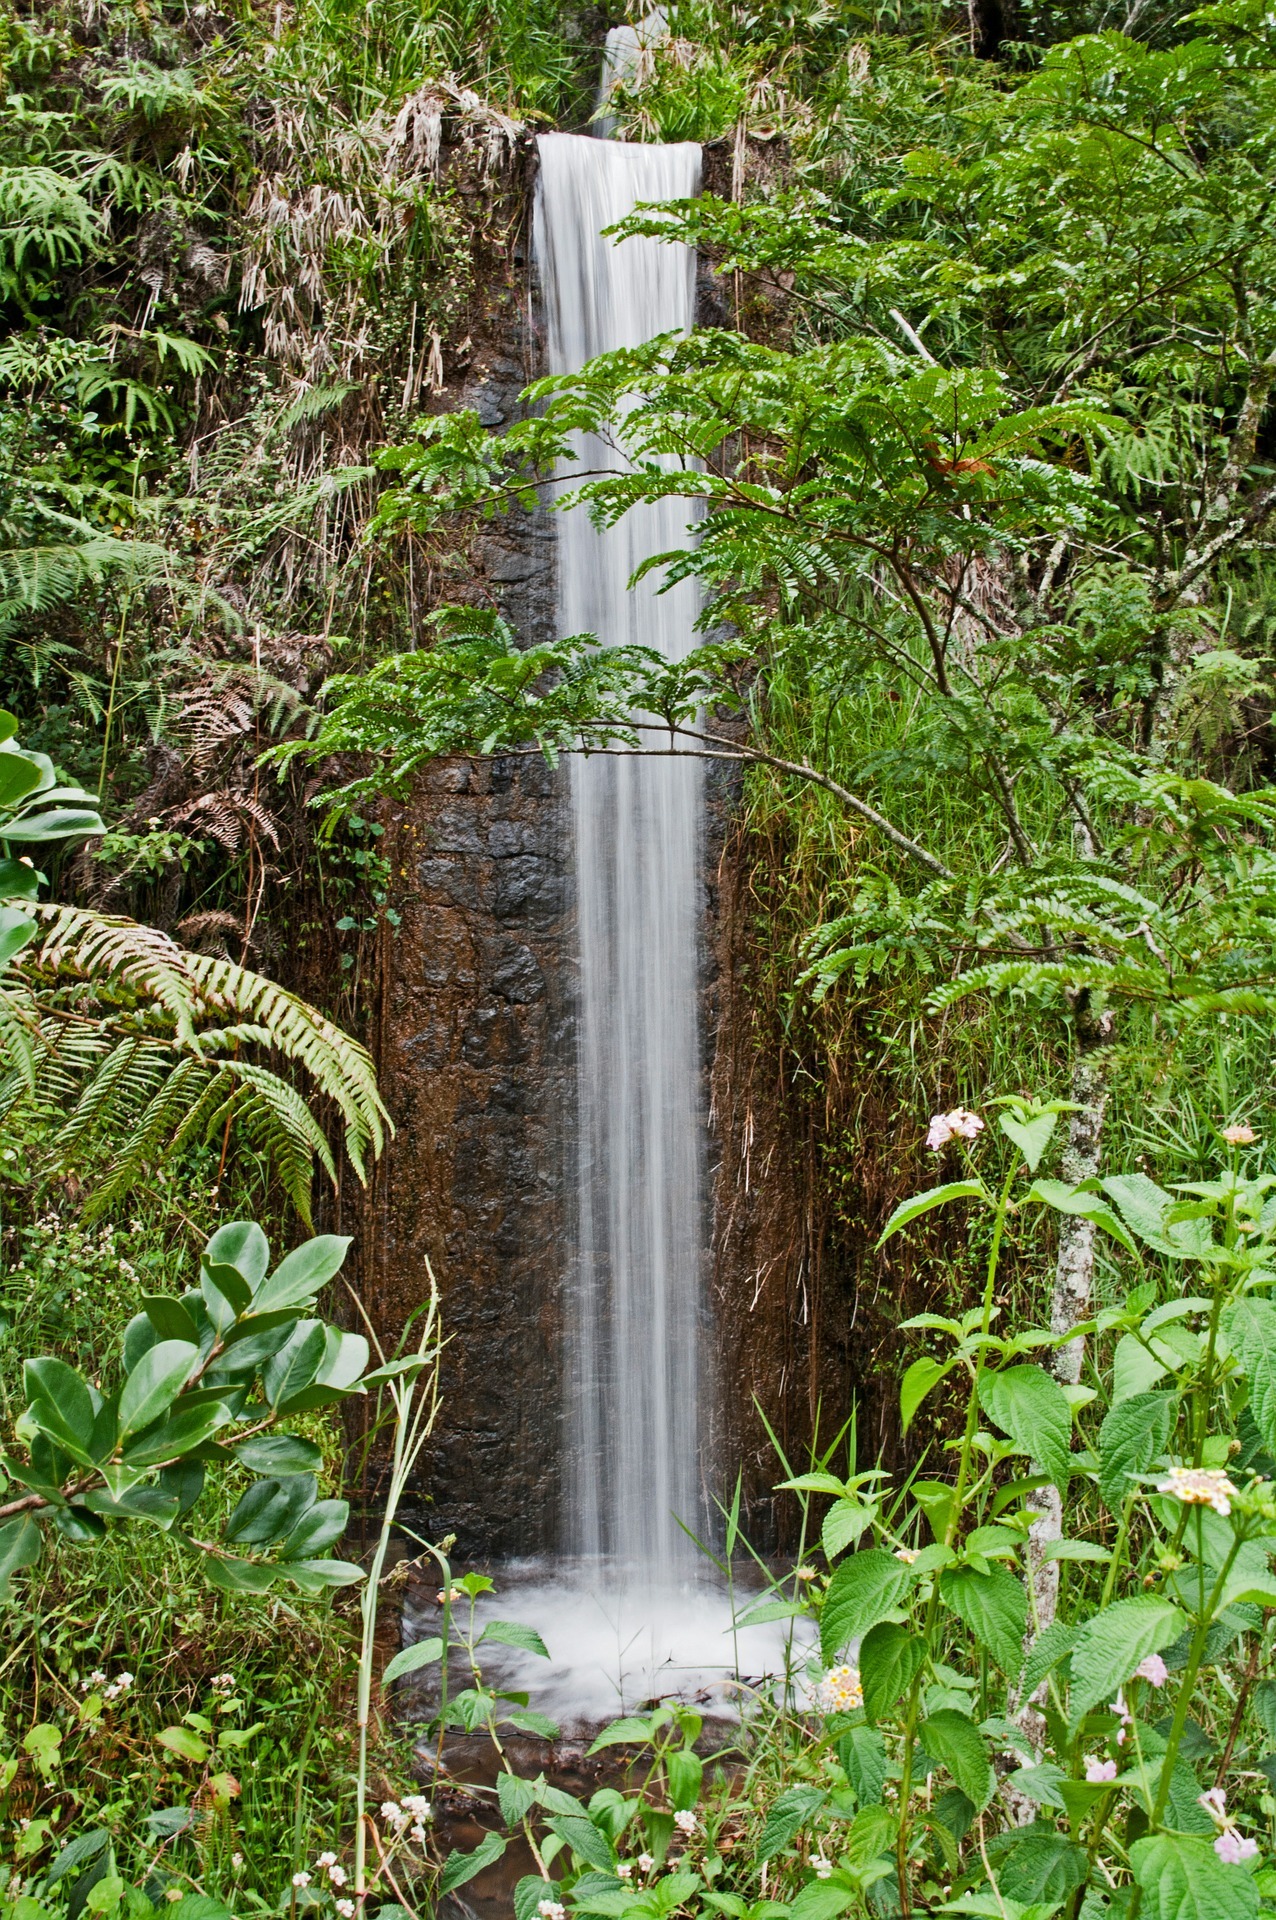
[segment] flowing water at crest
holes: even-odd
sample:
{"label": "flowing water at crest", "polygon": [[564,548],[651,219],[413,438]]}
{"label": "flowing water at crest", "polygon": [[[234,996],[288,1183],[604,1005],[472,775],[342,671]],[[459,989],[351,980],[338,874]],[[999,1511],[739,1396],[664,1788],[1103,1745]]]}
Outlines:
{"label": "flowing water at crest", "polygon": [[[703,1116],[698,1006],[702,768],[690,755],[655,758],[598,755],[571,762],[571,793],[579,941],[577,1242],[568,1316],[569,1414],[568,1551],[581,1560],[665,1584],[693,1577],[697,1556],[677,1521],[700,1522],[700,1325],[704,1276]],[[615,242],[602,236],[640,200],[682,199],[697,192],[701,154],[695,145],[654,147],[551,134],[541,138],[535,234],[552,372],[572,372],[598,353],[690,328],[694,320],[695,260],[689,248],[646,239]],[[656,579],[627,585],[643,558],[686,543],[688,507],[674,500],[631,510],[616,527],[599,532],[580,509],[558,517],[558,622],[561,633],[593,632],[603,644],[639,643],[676,658],[692,645],[696,600],[691,582],[659,594]],[[577,471],[617,468],[616,448],[588,437]]]}

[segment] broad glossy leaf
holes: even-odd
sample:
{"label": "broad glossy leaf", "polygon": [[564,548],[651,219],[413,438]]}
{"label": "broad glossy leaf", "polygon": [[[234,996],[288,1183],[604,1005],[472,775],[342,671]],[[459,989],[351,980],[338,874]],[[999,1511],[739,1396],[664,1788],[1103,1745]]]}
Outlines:
{"label": "broad glossy leaf", "polygon": [[207,1554],[203,1564],[205,1576],[212,1585],[226,1592],[259,1594],[268,1591],[280,1570],[233,1557],[224,1557]]}
{"label": "broad glossy leaf", "polygon": [[142,1310],[155,1330],[158,1339],[180,1340],[198,1345],[198,1330],[186,1307],[176,1297],[157,1295],[142,1295]]}
{"label": "broad glossy leaf", "polygon": [[163,1414],[176,1398],[199,1359],[198,1347],[184,1340],[161,1340],[146,1352],[124,1382],[119,1401],[119,1426],[121,1437],[125,1438],[149,1426]]}
{"label": "broad glossy leaf", "polygon": [[266,1275],[269,1262],[269,1247],[265,1234],[255,1221],[227,1222],[215,1232],[207,1244],[203,1258],[213,1265],[226,1265],[236,1269],[254,1293]]}
{"label": "broad glossy leaf", "polygon": [[311,1441],[290,1433],[257,1434],[234,1447],[234,1457],[238,1463],[259,1474],[281,1475],[305,1472],[316,1473],[323,1467],[322,1451]]}
{"label": "broad glossy leaf", "polygon": [[155,1736],[156,1743],[181,1758],[195,1764],[201,1764],[208,1759],[210,1748],[192,1729],[182,1726],[169,1726]]}
{"label": "broad glossy leaf", "polygon": [[259,1480],[245,1492],[227,1521],[224,1532],[227,1541],[243,1545],[266,1546],[285,1538],[316,1503],[318,1486],[312,1473],[303,1473]]}
{"label": "broad glossy leaf", "polygon": [[169,1418],[142,1432],[123,1449],[122,1458],[128,1466],[141,1466],[165,1463],[176,1460],[200,1446],[232,1419],[231,1409],[223,1402],[213,1401],[185,1408],[179,1400]]}
{"label": "broad glossy leaf", "polygon": [[4,969],[33,939],[37,930],[36,921],[18,908],[0,907],[0,970]]}
{"label": "broad glossy leaf", "polygon": [[263,1374],[263,1388],[271,1407],[280,1408],[285,1402],[292,1401],[314,1381],[326,1353],[326,1332],[322,1322],[300,1321],[283,1347],[267,1362]]}
{"label": "broad glossy leaf", "polygon": [[256,1295],[256,1310],[262,1312],[309,1304],[318,1292],[339,1271],[351,1242],[348,1236],[320,1235],[304,1243],[288,1255],[261,1286]]}
{"label": "broad glossy leaf", "polygon": [[25,1361],[23,1371],[24,1387],[31,1404],[33,1417],[52,1440],[82,1464],[93,1464],[92,1440],[97,1410],[91,1390],[76,1370],[60,1360],[50,1356]]}
{"label": "broad glossy leaf", "polygon": [[0,1525],[0,1604],[10,1597],[12,1575],[37,1561],[42,1549],[42,1536],[40,1526],[27,1514],[23,1514]]}
{"label": "broad glossy leaf", "polygon": [[283,1543],[281,1553],[288,1559],[308,1558],[322,1554],[342,1536],[349,1522],[349,1502],[343,1499],[325,1499],[314,1503],[304,1514]]}

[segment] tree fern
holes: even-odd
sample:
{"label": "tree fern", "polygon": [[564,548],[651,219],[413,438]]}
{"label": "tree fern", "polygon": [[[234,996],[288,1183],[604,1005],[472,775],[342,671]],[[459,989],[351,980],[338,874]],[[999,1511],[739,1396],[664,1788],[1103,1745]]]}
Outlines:
{"label": "tree fern", "polygon": [[279,985],[229,960],[191,953],[154,928],[77,907],[23,902],[40,931],[5,976],[0,995],[0,1115],[24,1101],[66,1116],[49,1134],[41,1170],[50,1174],[98,1149],[107,1163],[89,1205],[100,1214],[166,1158],[199,1140],[218,1141],[226,1131],[266,1157],[301,1216],[307,1220],[314,1162],[335,1182],[335,1156],[312,1107],[316,1100],[330,1103],[340,1120],[345,1151],[362,1181],[368,1157],[382,1151],[388,1122],[367,1051],[325,1016]]}

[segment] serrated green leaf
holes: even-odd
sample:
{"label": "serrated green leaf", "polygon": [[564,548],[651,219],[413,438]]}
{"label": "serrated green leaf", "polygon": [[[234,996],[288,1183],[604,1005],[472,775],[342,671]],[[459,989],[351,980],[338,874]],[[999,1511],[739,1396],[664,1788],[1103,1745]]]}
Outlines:
{"label": "serrated green leaf", "polygon": [[852,1639],[860,1637],[897,1606],[912,1583],[912,1571],[884,1549],[869,1548],[842,1560],[833,1573],[820,1617],[821,1644],[825,1662],[830,1664]]}

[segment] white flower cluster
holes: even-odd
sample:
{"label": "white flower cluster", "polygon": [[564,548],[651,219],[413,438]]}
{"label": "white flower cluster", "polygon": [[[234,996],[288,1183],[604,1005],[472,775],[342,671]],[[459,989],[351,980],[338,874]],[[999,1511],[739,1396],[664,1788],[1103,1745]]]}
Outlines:
{"label": "white flower cluster", "polygon": [[426,1825],[433,1817],[432,1806],[424,1795],[410,1794],[403,1797],[402,1803],[391,1800],[382,1803],[381,1812],[383,1819],[395,1828],[397,1833],[402,1834],[406,1829],[417,1844],[423,1844],[426,1838]]}
{"label": "white flower cluster", "polygon": [[826,1713],[855,1711],[863,1705],[863,1691],[859,1669],[849,1665],[841,1665],[828,1670],[813,1691],[812,1698],[817,1708]]}
{"label": "white flower cluster", "polygon": [[79,1683],[81,1692],[87,1692],[96,1687],[104,1685],[108,1679],[104,1670],[97,1668]]}
{"label": "white flower cluster", "polygon": [[926,1145],[932,1151],[938,1152],[954,1138],[974,1141],[985,1126],[983,1119],[966,1109],[959,1107],[951,1111],[932,1116],[926,1139]]}
{"label": "white flower cluster", "polygon": [[236,1683],[234,1675],[229,1672],[213,1676],[209,1684],[213,1691],[223,1694],[228,1694],[234,1691]]}
{"label": "white flower cluster", "polygon": [[695,1831],[698,1823],[696,1814],[692,1810],[683,1809],[675,1812],[673,1817],[676,1827],[684,1834],[689,1835]]}
{"label": "white flower cluster", "polygon": [[[348,1878],[347,1870],[340,1865],[336,1853],[329,1849],[319,1854],[314,1864],[316,1871],[325,1873],[331,1888],[337,1891],[345,1886]],[[341,1916],[341,1920],[351,1920],[355,1912],[355,1903],[347,1898],[338,1898],[334,1903],[337,1914]],[[299,1890],[312,1885],[312,1874],[302,1871],[292,1875],[292,1885]]]}
{"label": "white flower cluster", "polygon": [[542,1920],[566,1920],[566,1910],[562,1904],[551,1899],[545,1899],[538,1902],[537,1911]]}
{"label": "white flower cluster", "polygon": [[1190,1505],[1206,1505],[1226,1518],[1231,1512],[1231,1502],[1237,1491],[1225,1471],[1215,1469],[1172,1467],[1164,1479],[1157,1483],[1157,1490]]}

